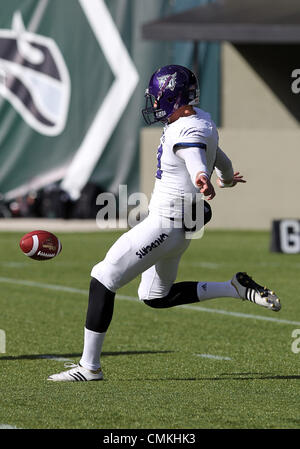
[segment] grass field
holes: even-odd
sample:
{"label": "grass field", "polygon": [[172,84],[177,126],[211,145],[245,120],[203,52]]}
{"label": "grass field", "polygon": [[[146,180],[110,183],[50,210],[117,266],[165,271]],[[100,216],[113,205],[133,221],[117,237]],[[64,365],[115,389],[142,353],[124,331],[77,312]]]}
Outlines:
{"label": "grass field", "polygon": [[120,290],[116,301],[114,317],[104,344],[102,363],[105,378],[104,382],[53,383],[46,380],[48,375],[64,369],[64,359],[78,361],[82,350],[83,332],[91,267],[104,256],[106,251],[119,234],[115,232],[76,234],[59,234],[64,249],[57,259],[45,262],[30,261],[19,251],[18,242],[23,233],[0,233],[0,328],[6,333],[6,352],[0,355],[1,390],[0,401],[0,426],[7,425],[25,429],[204,429],[241,429],[300,428],[299,394],[300,390],[300,354],[292,351],[292,331],[300,327],[300,256],[269,253],[269,234],[265,232],[248,232],[206,231],[203,239],[194,241],[182,259],[177,280],[229,280],[236,271],[246,271],[258,281],[271,287],[281,298],[282,310],[277,314],[245,301],[223,298],[189,306],[163,310],[152,309],[135,300],[139,279],[135,280]]}

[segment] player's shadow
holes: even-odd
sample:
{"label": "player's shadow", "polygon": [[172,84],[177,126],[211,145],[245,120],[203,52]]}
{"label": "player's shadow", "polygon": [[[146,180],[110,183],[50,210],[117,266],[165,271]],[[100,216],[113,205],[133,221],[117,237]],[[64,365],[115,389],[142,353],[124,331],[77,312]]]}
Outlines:
{"label": "player's shadow", "polygon": [[270,373],[225,373],[218,376],[210,377],[198,377],[176,378],[170,378],[160,379],[158,380],[185,381],[224,381],[229,380],[227,381],[237,380],[241,381],[246,380],[246,381],[253,380],[300,380],[300,375],[278,375]]}
{"label": "player's shadow", "polygon": [[219,376],[219,377],[213,379],[218,380],[222,380],[226,379],[231,380],[278,380],[287,379],[285,380],[294,379],[300,379],[300,375],[278,375],[271,373],[265,373],[248,372],[244,373],[224,373]]}
{"label": "player's shadow", "polygon": [[[69,353],[59,354],[28,354],[18,355],[14,356],[14,355],[9,356],[9,355],[0,356],[0,360],[28,360],[47,359],[51,360],[52,359],[71,359],[81,357],[83,353]],[[155,354],[162,354],[171,353],[175,351],[151,351],[146,350],[144,351],[125,351],[103,352],[100,356],[120,356],[124,355],[128,356],[132,355]]]}

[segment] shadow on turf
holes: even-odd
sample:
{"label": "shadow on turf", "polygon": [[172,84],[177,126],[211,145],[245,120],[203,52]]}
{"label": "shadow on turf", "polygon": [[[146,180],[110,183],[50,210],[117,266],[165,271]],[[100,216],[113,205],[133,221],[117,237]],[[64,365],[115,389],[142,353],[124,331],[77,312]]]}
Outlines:
{"label": "shadow on turf", "polygon": [[296,379],[300,380],[300,375],[277,375],[270,373],[250,373],[246,372],[248,373],[228,373],[220,374],[220,376],[216,377],[198,378],[194,380],[217,380],[215,381],[224,380],[279,380],[283,380],[283,379],[287,380]]}
{"label": "shadow on turf", "polygon": [[[0,360],[32,360],[41,359],[62,358],[71,358],[69,359],[81,357],[82,353],[69,353],[67,354],[29,354],[13,356],[0,356]],[[160,353],[164,354],[174,352],[172,351],[152,351],[134,351],[112,352],[103,352],[100,356],[111,356],[130,355],[153,354],[160,354]]]}
{"label": "shadow on turf", "polygon": [[[180,381],[203,381],[246,380],[300,380],[300,375],[277,375],[270,373],[244,372],[246,373],[221,373],[219,376],[211,377],[173,378],[155,379],[159,381],[163,380]],[[82,353],[68,353],[66,354],[35,354],[12,356],[0,356],[0,360],[35,360],[40,359],[63,358],[76,358],[81,357]],[[165,354],[175,352],[173,351],[125,351],[121,352],[103,352],[102,356],[136,355],[151,354]]]}
{"label": "shadow on turf", "polygon": [[[269,373],[227,373],[223,373],[218,376],[212,377],[184,377],[180,378],[173,377],[144,379],[142,380],[161,381],[224,381],[229,380],[227,381],[238,380],[300,380],[300,375],[277,375]],[[227,377],[220,377],[225,376]]]}

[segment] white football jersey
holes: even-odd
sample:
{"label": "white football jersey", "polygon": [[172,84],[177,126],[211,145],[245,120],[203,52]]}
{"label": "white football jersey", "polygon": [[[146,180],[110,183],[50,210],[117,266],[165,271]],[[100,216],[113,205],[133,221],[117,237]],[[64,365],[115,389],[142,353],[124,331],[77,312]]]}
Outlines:
{"label": "white football jersey", "polygon": [[218,133],[216,125],[212,120],[210,114],[198,108],[193,107],[197,114],[185,117],[181,117],[174,122],[165,126],[160,140],[160,144],[157,151],[157,166],[156,179],[154,189],[149,206],[149,211],[166,217],[179,218],[183,217],[183,201],[185,194],[190,194],[194,195],[200,190],[193,183],[185,163],[183,159],[176,155],[176,147],[180,148],[181,145],[202,148],[206,150],[207,172],[210,177],[213,171],[216,159],[218,144]]}

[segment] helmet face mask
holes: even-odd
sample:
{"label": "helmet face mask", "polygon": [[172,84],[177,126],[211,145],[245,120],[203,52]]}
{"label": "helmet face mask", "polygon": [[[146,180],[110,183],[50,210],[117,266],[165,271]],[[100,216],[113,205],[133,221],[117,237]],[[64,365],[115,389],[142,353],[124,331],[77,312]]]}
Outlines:
{"label": "helmet face mask", "polygon": [[187,71],[189,78],[189,105],[194,105],[199,103],[199,91],[198,82],[196,77],[192,71],[187,68],[184,69]]}
{"label": "helmet face mask", "polygon": [[188,69],[182,66],[176,65],[170,65],[158,69],[152,76],[150,80],[149,85],[145,92],[146,104],[142,112],[145,122],[149,125],[158,122],[166,123],[171,115],[181,106],[190,104],[193,105],[198,103],[198,84],[195,75]]}
{"label": "helmet face mask", "polygon": [[142,114],[145,121],[148,125],[155,123],[160,121],[164,123],[167,122],[167,118],[164,118],[166,114],[167,113],[163,110],[159,108],[159,103],[153,95],[149,93],[149,89],[146,89],[145,96],[146,100],[146,104],[144,109],[142,110]]}

